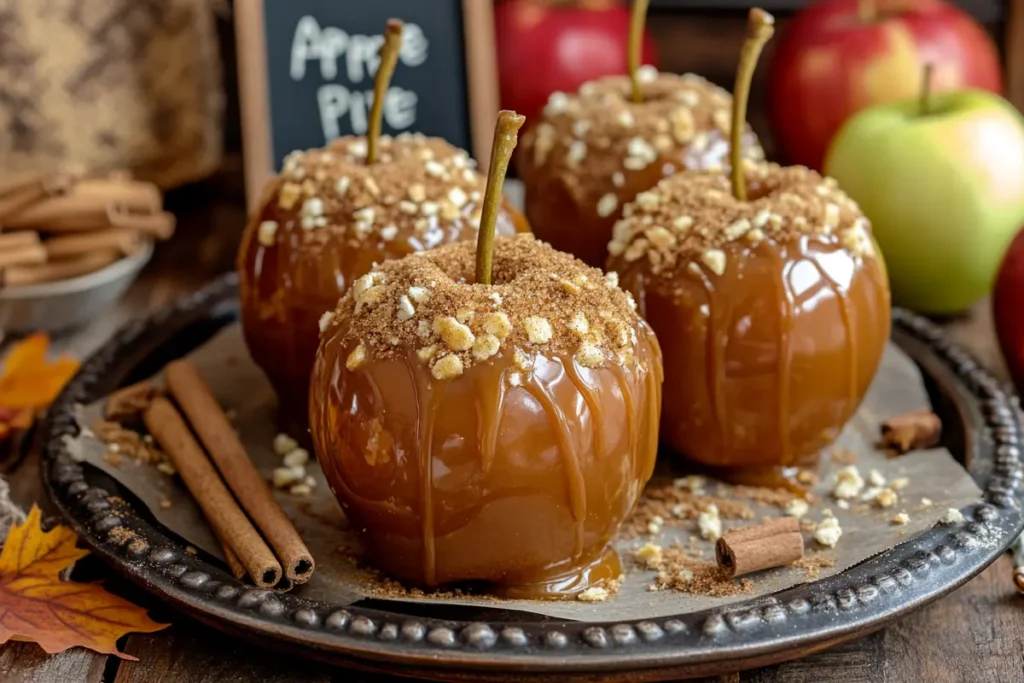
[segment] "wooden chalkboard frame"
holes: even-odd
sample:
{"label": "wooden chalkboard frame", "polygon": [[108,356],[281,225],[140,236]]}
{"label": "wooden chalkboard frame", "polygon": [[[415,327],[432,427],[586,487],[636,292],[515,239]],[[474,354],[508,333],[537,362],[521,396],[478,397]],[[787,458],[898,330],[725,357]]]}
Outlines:
{"label": "wooden chalkboard frame", "polygon": [[[264,39],[265,31],[262,0],[235,0],[235,28],[237,44],[237,63],[240,94],[246,196],[249,209],[253,209],[258,201],[265,183],[273,174],[273,167],[267,57]],[[498,75],[492,0],[461,0],[462,6],[467,89],[469,97],[468,111],[473,155],[484,164],[489,157],[495,118],[499,108]]]}

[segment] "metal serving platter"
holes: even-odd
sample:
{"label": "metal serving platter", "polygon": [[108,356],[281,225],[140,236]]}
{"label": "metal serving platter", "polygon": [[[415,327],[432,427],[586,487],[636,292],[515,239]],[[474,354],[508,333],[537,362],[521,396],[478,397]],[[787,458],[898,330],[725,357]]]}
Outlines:
{"label": "metal serving platter", "polygon": [[[146,377],[172,359],[190,351],[237,317],[237,278],[228,275],[147,320],[124,327],[84,365],[52,407],[43,428],[42,474],[50,496],[87,545],[120,573],[176,607],[228,633],[300,656],[356,667],[445,680],[586,680],[657,681],[712,675],[796,658],[869,633],[959,587],[998,557],[1021,531],[1022,430],[1017,399],[929,321],[904,311],[894,311],[893,340],[921,366],[934,407],[944,423],[944,445],[965,464],[983,491],[983,502],[963,509],[964,523],[930,529],[845,572],[764,598],[671,618],[605,623],[566,622],[548,619],[525,621],[522,613],[452,606],[431,608],[371,599],[346,607],[255,589],[232,578],[218,563],[186,553],[184,545],[159,527],[111,480],[89,466],[76,463],[66,451],[64,437],[75,433],[74,405],[98,399],[120,385]],[[147,543],[124,543],[129,534],[111,532],[127,527]]]}

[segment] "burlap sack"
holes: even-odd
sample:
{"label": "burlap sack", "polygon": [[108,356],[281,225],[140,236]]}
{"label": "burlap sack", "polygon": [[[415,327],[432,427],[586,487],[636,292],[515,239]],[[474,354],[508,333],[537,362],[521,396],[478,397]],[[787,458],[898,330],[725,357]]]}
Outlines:
{"label": "burlap sack", "polygon": [[0,173],[51,168],[61,162],[76,162],[98,171],[127,167],[137,176],[167,188],[196,180],[214,171],[221,159],[223,98],[221,71],[211,0],[6,0],[0,10]]}

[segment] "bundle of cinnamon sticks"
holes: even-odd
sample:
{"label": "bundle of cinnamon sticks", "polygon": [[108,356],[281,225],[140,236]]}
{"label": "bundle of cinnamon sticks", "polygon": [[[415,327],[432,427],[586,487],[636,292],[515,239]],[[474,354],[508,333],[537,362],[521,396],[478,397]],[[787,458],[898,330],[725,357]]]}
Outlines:
{"label": "bundle of cinnamon sticks", "polygon": [[120,390],[108,399],[105,415],[108,420],[127,421],[140,417],[149,433],[168,457],[203,513],[221,544],[228,566],[237,579],[248,576],[257,587],[284,590],[309,580],[315,568],[314,560],[291,521],[274,499],[267,484],[254,466],[228,418],[194,363],[185,359],[169,363],[164,372],[168,395],[145,383]]}
{"label": "bundle of cinnamon sticks", "polygon": [[60,170],[49,173],[28,172],[0,178],[0,283],[6,287],[63,280],[93,272],[137,251],[145,240],[164,240],[172,236],[175,226],[174,215],[164,211],[162,194],[156,185],[131,179],[123,174],[115,174],[105,177],[87,177],[78,170]]}

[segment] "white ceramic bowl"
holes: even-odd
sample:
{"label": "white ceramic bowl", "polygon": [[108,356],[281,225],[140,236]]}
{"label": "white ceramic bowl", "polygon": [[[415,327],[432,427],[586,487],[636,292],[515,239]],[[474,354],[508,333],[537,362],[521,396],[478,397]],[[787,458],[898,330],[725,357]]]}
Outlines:
{"label": "white ceramic bowl", "polygon": [[146,241],[136,254],[121,259],[98,271],[63,281],[10,287],[0,289],[0,328],[4,333],[37,331],[58,332],[81,326],[100,315],[121,297],[153,254],[153,243]]}

